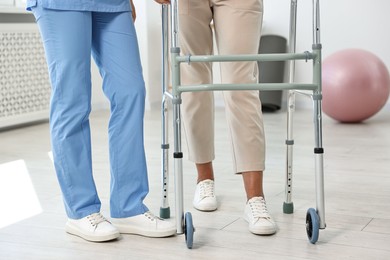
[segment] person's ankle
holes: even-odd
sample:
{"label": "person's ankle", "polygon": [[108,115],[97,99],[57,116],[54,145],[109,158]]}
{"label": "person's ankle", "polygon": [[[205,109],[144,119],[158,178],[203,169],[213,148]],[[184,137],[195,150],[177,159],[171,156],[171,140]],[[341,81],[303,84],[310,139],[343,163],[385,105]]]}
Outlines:
{"label": "person's ankle", "polygon": [[201,177],[203,178],[198,177],[197,182],[197,184],[201,182],[206,180],[210,180],[214,181],[214,177],[212,176],[210,177]]}
{"label": "person's ankle", "polygon": [[212,162],[207,162],[209,163],[196,164],[197,174],[198,175],[197,182],[198,183],[205,180],[214,180],[214,178],[213,167]]}
{"label": "person's ankle", "polygon": [[265,199],[265,197],[263,193],[259,194],[255,194],[247,195],[247,201],[248,201],[253,198],[257,197],[261,197]]}

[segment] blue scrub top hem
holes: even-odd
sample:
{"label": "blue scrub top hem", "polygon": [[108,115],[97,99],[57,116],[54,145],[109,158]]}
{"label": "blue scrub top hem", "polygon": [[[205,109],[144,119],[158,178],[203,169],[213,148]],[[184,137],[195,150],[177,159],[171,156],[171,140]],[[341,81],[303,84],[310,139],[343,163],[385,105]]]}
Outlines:
{"label": "blue scrub top hem", "polygon": [[110,3],[110,1],[104,3],[104,1],[92,1],[92,3],[86,3],[83,1],[62,1],[32,0],[27,0],[26,10],[31,11],[31,8],[37,6],[37,4],[41,5],[43,8],[55,10],[72,11],[80,11],[103,12],[127,12],[131,11],[130,1],[126,0],[124,1],[120,1],[116,4]]}

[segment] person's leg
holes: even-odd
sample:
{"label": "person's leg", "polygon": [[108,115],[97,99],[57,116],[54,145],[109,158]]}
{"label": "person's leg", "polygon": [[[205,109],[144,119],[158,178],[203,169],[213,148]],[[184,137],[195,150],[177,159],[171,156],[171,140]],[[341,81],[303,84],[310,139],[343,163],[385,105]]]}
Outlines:
{"label": "person's leg", "polygon": [[143,201],[149,191],[144,144],[144,126],[145,88],[136,33],[132,18],[131,12],[122,12],[120,13],[93,13],[92,52],[97,65],[103,78],[103,91],[110,101],[111,113],[109,124],[109,144],[110,154],[111,188],[110,207],[113,224],[118,228],[121,233],[130,233],[158,237],[173,235],[176,231],[175,224],[161,220],[149,212]]}
{"label": "person's leg", "polygon": [[52,148],[54,163],[60,186],[62,190],[66,211],[69,218],[78,219],[100,211],[100,203],[92,176],[90,132],[89,119],[91,96],[90,67],[91,37],[91,18],[88,12],[73,12],[44,9],[39,6],[33,9],[43,40],[52,88],[50,111],[50,125]]}
{"label": "person's leg", "polygon": [[214,180],[214,175],[212,162],[208,162],[206,163],[197,163],[196,166],[197,172],[198,174],[197,183],[201,182],[205,180]]}
{"label": "person's leg", "polygon": [[92,48],[93,56],[103,78],[103,90],[110,102],[111,115],[108,128],[109,136],[111,187],[110,208],[112,217],[121,218],[142,214],[148,210],[143,201],[149,191],[144,146],[143,124],[145,100],[145,86],[143,78],[136,34],[130,13],[104,13],[94,12],[93,17]]}
{"label": "person's leg", "polygon": [[[265,145],[263,125],[260,100],[258,95],[258,91],[226,91],[224,94],[226,109],[226,113],[231,139],[233,153],[234,173],[243,173],[245,187],[248,192],[248,199],[255,195],[263,194],[261,185],[262,174],[265,164]],[[259,0],[238,1],[240,0],[222,1],[217,1],[214,14],[215,20],[216,38],[218,49],[220,54],[257,54],[260,38],[262,18],[262,6]],[[224,83],[257,83],[257,62],[230,62],[228,63],[221,63],[221,81]],[[252,185],[252,181],[256,181],[256,185]]]}
{"label": "person's leg", "polygon": [[[214,158],[214,97],[212,92],[206,91],[204,92],[191,92],[182,94],[182,116],[183,126],[188,146],[189,159],[195,163],[198,175],[197,182],[198,183],[194,199],[194,207],[200,210],[215,210],[217,206],[216,198],[214,194],[214,178],[212,162]],[[213,53],[213,36],[210,24],[212,17],[212,11],[208,0],[184,0],[179,2],[180,26],[180,44],[182,55],[209,55]],[[182,85],[191,84],[204,84],[212,82],[212,64],[208,63],[181,64],[181,81]]]}
{"label": "person's leg", "polygon": [[91,47],[91,14],[86,12],[55,11],[37,6],[33,9],[43,40],[52,88],[50,112],[50,126],[53,156],[54,163],[59,183],[62,191],[66,212],[69,218],[66,224],[66,232],[81,237],[89,241],[98,242],[115,239],[120,235],[118,230],[100,214],[100,204],[92,174],[91,149],[89,119],[91,96],[90,61]]}
{"label": "person's leg", "polygon": [[[183,103],[182,104],[182,118],[184,131],[188,146],[189,159],[197,164],[203,164],[211,162],[214,158],[214,112],[213,114],[214,103],[213,94],[206,91],[204,92],[191,92],[182,94]],[[191,55],[212,54],[212,32],[210,25],[212,14],[207,0],[184,0],[179,2],[179,11],[180,27],[179,25],[180,46],[182,55]],[[181,64],[181,85],[194,84],[203,84],[212,82],[212,68],[210,63],[192,63],[190,64]]]}
{"label": "person's leg", "polygon": [[250,171],[248,172],[244,172],[242,173],[243,177],[244,185],[247,197],[247,201],[254,197],[264,197],[263,188],[263,171]]}
{"label": "person's leg", "polygon": [[[261,104],[258,91],[225,91],[224,95],[227,119],[232,142],[234,173],[242,173],[247,198],[246,217],[250,214],[249,227],[250,231],[256,234],[273,234],[276,230],[274,223],[267,211],[264,198],[263,185],[263,171],[265,167],[265,140]],[[215,0],[214,19],[218,49],[220,54],[257,54],[260,40],[263,12],[262,0],[249,0],[245,1],[237,0],[223,1]],[[258,83],[258,73],[257,62],[221,63],[221,77],[222,83]]]}

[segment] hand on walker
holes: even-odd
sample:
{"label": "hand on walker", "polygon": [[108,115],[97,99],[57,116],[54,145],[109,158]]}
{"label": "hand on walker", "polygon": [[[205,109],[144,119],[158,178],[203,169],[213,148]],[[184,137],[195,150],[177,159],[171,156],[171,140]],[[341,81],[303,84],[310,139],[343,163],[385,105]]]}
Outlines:
{"label": "hand on walker", "polygon": [[132,14],[133,22],[135,22],[136,18],[136,10],[134,5],[133,0],[130,0],[130,2],[132,10]]}
{"label": "hand on walker", "polygon": [[160,4],[170,4],[170,0],[156,0],[154,1]]}

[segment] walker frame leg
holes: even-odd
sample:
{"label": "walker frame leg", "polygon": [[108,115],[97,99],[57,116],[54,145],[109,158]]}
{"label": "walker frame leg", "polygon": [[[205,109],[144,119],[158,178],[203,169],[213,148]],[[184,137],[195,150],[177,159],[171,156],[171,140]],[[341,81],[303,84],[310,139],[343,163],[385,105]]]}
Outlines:
{"label": "walker frame leg", "polygon": [[[283,212],[286,214],[292,214],[294,211],[294,205],[292,201],[292,191],[293,169],[293,147],[294,143],[293,134],[293,116],[295,109],[295,93],[293,89],[288,92],[287,115],[287,128],[286,151],[286,159],[285,196],[285,200],[283,204]],[[296,33],[297,11],[297,0],[291,0],[290,9],[290,17],[289,40],[289,53],[296,53]],[[289,60],[289,83],[293,83],[295,80],[295,60]]]}
{"label": "walker frame leg", "polygon": [[170,218],[170,210],[168,193],[169,183],[169,153],[168,130],[168,105],[167,98],[165,93],[168,89],[169,81],[168,51],[168,6],[162,4],[162,92],[161,115],[161,143],[161,171],[162,177],[161,181],[162,185],[162,197],[160,211],[160,217],[166,219]]}

